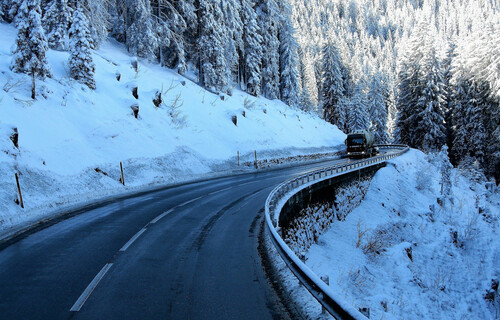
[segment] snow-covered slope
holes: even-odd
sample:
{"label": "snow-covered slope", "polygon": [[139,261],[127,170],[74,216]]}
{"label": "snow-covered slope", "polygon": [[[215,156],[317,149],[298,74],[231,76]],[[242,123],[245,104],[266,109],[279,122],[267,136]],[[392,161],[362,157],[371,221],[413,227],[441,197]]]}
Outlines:
{"label": "snow-covered slope", "polygon": [[[136,189],[145,185],[170,183],[236,169],[236,155],[239,150],[243,161],[251,160],[256,149],[259,159],[332,150],[342,144],[345,137],[337,128],[316,117],[291,108],[280,102],[251,97],[238,90],[222,99],[176,73],[154,64],[139,60],[137,72],[132,65],[133,59],[121,45],[112,41],[103,43],[93,56],[96,67],[97,90],[93,91],[68,78],[68,52],[48,51],[48,58],[54,77],[45,81],[37,80],[37,100],[30,100],[31,80],[27,75],[10,72],[11,53],[17,30],[11,25],[0,23],[0,165],[0,230],[41,218],[55,207],[126,191],[119,183],[120,171],[119,163],[123,162],[127,187]],[[26,209],[22,209],[14,203],[17,193],[14,172],[19,172]],[[19,149],[15,149],[9,137],[16,127],[19,133]],[[157,108],[152,101],[158,92],[162,92],[163,103]],[[139,118],[134,118],[131,106],[139,104]],[[138,100],[131,94],[134,87],[138,87]],[[232,116],[237,116],[237,126],[232,121]]]}
{"label": "snow-covered slope", "polygon": [[370,308],[371,319],[498,319],[500,312],[499,291],[492,289],[492,280],[500,279],[500,195],[486,190],[484,186],[470,181],[452,169],[452,205],[449,201],[442,207],[436,203],[440,193],[440,173],[436,159],[424,155],[421,151],[412,150],[406,154],[391,161],[386,167],[379,170],[372,181],[363,201],[343,222],[335,221],[326,233],[319,237],[318,243],[313,245],[306,256],[307,264],[320,276],[329,275],[330,286],[345,296],[348,301],[358,307]]}

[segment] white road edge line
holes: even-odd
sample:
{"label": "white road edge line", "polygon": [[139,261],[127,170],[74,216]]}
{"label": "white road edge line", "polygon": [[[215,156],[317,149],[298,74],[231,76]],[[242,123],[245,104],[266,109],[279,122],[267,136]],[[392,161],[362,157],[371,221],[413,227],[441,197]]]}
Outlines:
{"label": "white road edge line", "polygon": [[119,251],[126,251],[131,244],[143,233],[146,231],[146,228],[143,228],[128,241]]}
{"label": "white road edge line", "polygon": [[114,263],[107,263],[94,278],[81,295],[75,303],[71,308],[70,311],[79,312],[82,307],[104,276]]}
{"label": "white road edge line", "polygon": [[157,217],[153,219],[150,223],[150,224],[154,224],[164,217],[168,214],[170,213],[175,209],[173,208],[172,208],[167,211],[163,213]]}

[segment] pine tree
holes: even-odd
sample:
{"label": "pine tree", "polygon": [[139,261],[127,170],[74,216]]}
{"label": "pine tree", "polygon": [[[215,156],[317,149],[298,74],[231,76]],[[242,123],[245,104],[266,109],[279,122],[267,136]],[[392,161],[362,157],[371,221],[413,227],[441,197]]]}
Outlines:
{"label": "pine tree", "polygon": [[298,63],[298,74],[300,87],[299,104],[301,110],[308,112],[313,112],[313,106],[310,95],[308,89],[308,79],[307,68],[305,64],[304,52],[299,45],[297,49],[299,62]]}
{"label": "pine tree", "polygon": [[452,62],[456,55],[456,46],[454,42],[450,41],[448,49],[446,53],[446,57],[443,61],[443,77],[445,93],[444,115],[446,126],[446,143],[451,150],[453,144],[453,140],[452,117],[452,111],[454,103],[454,93],[455,89],[452,83],[452,79],[453,75],[452,70]]}
{"label": "pine tree", "polygon": [[375,142],[378,143],[388,143],[387,124],[388,115],[386,101],[389,94],[387,91],[388,90],[387,85],[381,75],[378,73],[371,77],[369,84],[367,98],[368,107],[367,106],[370,117],[370,131],[374,134]]}
{"label": "pine tree", "polygon": [[348,111],[347,124],[347,132],[353,132],[357,130],[367,130],[369,126],[368,119],[367,114],[368,116],[367,106],[368,104],[366,96],[364,92],[364,81],[361,79],[354,89],[354,93],[351,99]]}
{"label": "pine tree", "polygon": [[313,68],[314,64],[311,54],[307,50],[303,50],[299,44],[299,73],[301,88],[300,101],[300,105],[302,110],[316,113],[319,115],[323,115],[323,112],[318,110],[317,105],[318,98],[317,100],[318,91],[316,86],[315,73]]}
{"label": "pine tree", "polygon": [[12,71],[16,72],[29,74],[32,78],[32,99],[35,99],[35,78],[38,77],[43,80],[47,77],[51,77],[51,71],[46,58],[46,53],[48,49],[47,41],[45,37],[41,23],[41,9],[38,0],[24,0],[18,11],[16,18],[16,26],[18,30],[16,41],[16,47],[14,51],[11,66]]}
{"label": "pine tree", "polygon": [[444,119],[444,114],[445,94],[442,69],[433,47],[424,58],[422,69],[424,75],[421,80],[422,84],[420,85],[423,89],[416,106],[417,110],[421,110],[417,117],[416,127],[412,129],[414,138],[413,142],[417,147],[421,148],[425,151],[436,151],[440,149],[446,141],[446,131]]}
{"label": "pine tree", "polygon": [[487,161],[487,166],[488,173],[494,177],[498,185],[500,182],[500,124],[491,134],[488,143],[487,150],[488,154]]}
{"label": "pine tree", "polygon": [[486,132],[485,119],[485,114],[487,107],[486,97],[487,93],[486,89],[486,85],[480,86],[470,81],[462,81],[458,84],[454,98],[456,104],[452,115],[454,135],[453,148],[453,159],[458,163],[469,157],[476,159],[482,168],[485,164],[486,149],[488,137]]}
{"label": "pine tree", "polygon": [[469,97],[470,84],[466,81],[460,81],[455,88],[453,96],[453,108],[451,111],[452,128],[453,136],[452,148],[450,153],[450,157],[455,165],[459,164],[461,160],[465,158],[467,154],[468,140],[468,133],[466,127],[468,120],[465,116],[468,108],[469,110],[470,96]]}
{"label": "pine tree", "polygon": [[130,52],[134,55],[151,60],[155,60],[155,55],[158,45],[157,39],[153,24],[150,2],[149,0],[129,0],[130,2],[128,9],[129,15],[130,23],[127,29],[127,46]]}
{"label": "pine tree", "polygon": [[81,7],[78,7],[74,13],[72,25],[69,32],[70,38],[70,56],[69,60],[70,72],[71,77],[80,82],[86,85],[91,89],[96,89],[96,84],[94,78],[95,66],[93,62],[91,51],[91,36],[88,25],[88,21]]}
{"label": "pine tree", "polygon": [[182,74],[186,73],[188,69],[188,63],[190,52],[194,52],[196,47],[196,42],[198,39],[198,21],[196,12],[197,10],[195,6],[195,0],[180,0],[173,3],[174,7],[180,15],[183,23],[179,23],[179,27],[176,30],[174,38],[175,50],[178,57],[177,66],[178,71]]}
{"label": "pine tree", "polygon": [[[178,72],[182,74],[186,73],[188,68],[187,61],[187,52],[189,44],[185,38],[196,38],[193,29],[196,29],[197,22],[194,5],[191,1],[184,0],[172,2],[168,0],[151,0],[152,15],[154,19],[154,29],[156,32],[156,38],[158,42],[157,55],[161,65],[177,69]],[[186,32],[190,34],[185,36]]]}
{"label": "pine tree", "polygon": [[68,30],[70,27],[72,20],[72,11],[73,11],[69,5],[67,0],[52,0],[47,3],[47,6],[42,21],[43,25],[47,35],[47,40],[50,48],[58,50],[66,50],[67,48],[66,42],[68,37]]}
{"label": "pine tree", "polygon": [[280,91],[279,84],[279,79],[280,75],[279,70],[279,48],[278,29],[280,21],[280,15],[279,8],[275,0],[261,0],[257,10],[258,20],[264,45],[263,47],[262,66],[262,91],[265,96],[270,99],[275,99],[279,98]]}
{"label": "pine tree", "polygon": [[346,104],[339,104],[338,101],[345,97],[347,93],[345,79],[345,68],[342,63],[338,49],[332,42],[328,42],[323,48],[322,53],[323,53],[321,69],[322,69],[321,78],[320,98],[324,114],[324,119],[329,122],[338,126],[340,130],[344,130],[345,120],[345,110]]}
{"label": "pine tree", "polygon": [[[419,51],[411,51],[408,55],[403,58],[401,69],[398,75],[398,86],[397,107],[398,111],[396,121],[396,134],[398,142],[413,147],[417,147],[417,143],[415,140],[414,128],[416,127],[418,110],[416,108],[419,99],[421,95],[422,89],[419,85],[420,69],[420,60],[418,59]],[[412,49],[416,50],[418,45],[414,45]]]}
{"label": "pine tree", "polygon": [[408,52],[402,64],[399,76],[398,114],[397,119],[398,135],[401,143],[428,151],[439,150],[446,141],[446,131],[444,117],[445,94],[442,68],[437,56],[433,36],[430,31],[428,22],[421,22],[412,35],[412,39],[408,48]]}
{"label": "pine tree", "polygon": [[223,15],[220,6],[220,2],[216,2],[209,0],[200,0],[200,6],[198,10],[199,20],[200,38],[198,48],[198,54],[200,61],[199,71],[201,84],[205,87],[213,91],[227,91],[229,83],[227,77],[227,63],[225,59],[223,20]]}
{"label": "pine tree", "polygon": [[1,15],[3,19],[4,20],[9,23],[13,22],[21,5],[23,1],[24,0],[0,0],[0,11],[3,12]]}
{"label": "pine tree", "polygon": [[350,127],[349,129],[348,122],[350,117],[350,113],[353,108],[352,100],[351,97],[343,96],[338,100],[338,101],[335,107],[336,119],[336,125],[338,129],[345,133],[349,133],[350,131]]}
{"label": "pine tree", "polygon": [[243,26],[241,14],[241,0],[221,0],[221,10],[223,14],[224,30],[225,58],[227,66],[226,73],[226,78],[230,81],[240,82],[239,74],[240,70],[240,56],[244,46],[242,35],[243,35]]}
{"label": "pine tree", "polygon": [[295,32],[291,20],[291,9],[287,1],[283,0],[281,3],[283,15],[279,30],[280,56],[280,84],[281,100],[291,106],[299,106],[299,93],[298,54],[298,45],[295,38]]}
{"label": "pine tree", "polygon": [[255,4],[254,0],[242,0],[242,7],[243,10],[242,15],[244,25],[243,30],[244,58],[243,77],[246,88],[246,92],[255,96],[259,96],[261,91],[261,80],[262,38],[260,34],[260,29],[257,23],[257,15],[255,9]]}
{"label": "pine tree", "polygon": [[438,155],[438,158],[440,162],[439,167],[441,174],[440,184],[441,186],[441,197],[451,198],[451,190],[452,186],[451,177],[451,170],[453,167],[450,162],[448,153],[448,149],[447,145],[443,145]]}
{"label": "pine tree", "polygon": [[[92,49],[97,49],[102,41],[108,36],[108,29],[110,25],[111,16],[110,16],[108,8],[111,7],[110,0],[69,0],[70,6],[72,1],[74,3],[71,8],[76,9],[77,4],[82,7],[83,11],[87,18],[89,25],[89,29],[91,37],[91,41]],[[117,5],[123,5],[119,2],[126,0],[117,0]]]}

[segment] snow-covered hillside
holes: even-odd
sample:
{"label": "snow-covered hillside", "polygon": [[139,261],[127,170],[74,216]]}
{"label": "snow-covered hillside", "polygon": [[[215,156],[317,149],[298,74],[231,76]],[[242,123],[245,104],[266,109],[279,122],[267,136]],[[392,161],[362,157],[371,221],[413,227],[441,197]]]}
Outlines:
{"label": "snow-covered hillside", "polygon": [[327,232],[319,237],[317,244],[312,245],[306,256],[306,263],[320,276],[329,275],[330,286],[346,297],[347,301],[360,308],[365,307],[370,310],[371,319],[498,319],[500,315],[498,284],[500,276],[500,195],[485,189],[484,184],[472,182],[453,168],[451,175],[451,200],[440,206],[436,203],[441,191],[440,181],[441,177],[439,158],[412,149],[406,154],[391,161],[375,175],[361,204],[342,221],[335,221]]}
{"label": "snow-covered hillside", "polygon": [[[141,188],[147,185],[172,183],[238,169],[236,155],[240,152],[242,162],[253,160],[255,149],[259,159],[333,151],[341,145],[345,137],[337,128],[316,117],[291,108],[279,101],[252,97],[238,90],[223,99],[201,88],[191,81],[168,69],[139,60],[137,71],[133,66],[134,60],[122,45],[111,40],[103,43],[93,55],[95,64],[97,89],[93,91],[71,79],[68,74],[68,53],[50,50],[47,56],[54,76],[43,82],[37,79],[37,100],[31,100],[31,80],[27,75],[14,73],[9,70],[16,31],[12,25],[0,23],[0,148],[0,231],[42,218],[51,211],[62,206]],[[17,190],[14,175],[19,171],[25,206],[24,210],[15,204]],[[10,138],[14,127],[19,131],[19,149],[15,148]],[[123,162],[127,187],[120,186],[120,162]],[[157,108],[152,100],[162,91],[162,102]],[[139,105],[138,120],[134,117],[132,107]],[[134,87],[138,88],[138,100],[132,94]]]}

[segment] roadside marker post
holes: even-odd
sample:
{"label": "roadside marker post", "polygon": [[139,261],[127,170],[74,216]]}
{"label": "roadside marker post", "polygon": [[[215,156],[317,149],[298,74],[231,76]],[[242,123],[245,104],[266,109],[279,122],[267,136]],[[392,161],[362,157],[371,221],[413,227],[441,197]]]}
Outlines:
{"label": "roadside marker post", "polygon": [[124,175],[123,169],[122,162],[120,162],[121,177],[121,181],[123,185],[124,186],[125,186]]}
{"label": "roadside marker post", "polygon": [[18,191],[19,195],[19,197],[21,208],[24,208],[24,205],[21,191],[18,175],[19,174],[15,173],[15,177]]}

